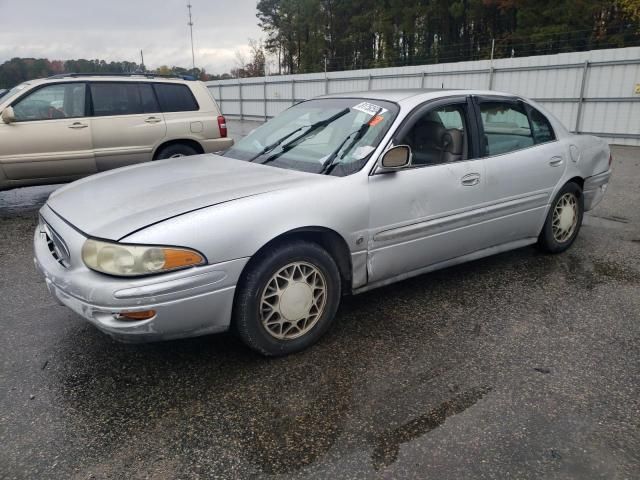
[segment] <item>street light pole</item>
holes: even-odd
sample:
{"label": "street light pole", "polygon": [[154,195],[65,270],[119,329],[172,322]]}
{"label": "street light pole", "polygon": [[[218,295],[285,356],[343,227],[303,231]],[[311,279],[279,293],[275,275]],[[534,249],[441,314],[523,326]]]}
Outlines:
{"label": "street light pole", "polygon": [[193,25],[191,9],[193,7],[189,1],[187,6],[188,10],[189,20],[188,25],[190,28],[191,49],[192,51],[192,73],[195,73],[195,57],[194,53],[193,32]]}

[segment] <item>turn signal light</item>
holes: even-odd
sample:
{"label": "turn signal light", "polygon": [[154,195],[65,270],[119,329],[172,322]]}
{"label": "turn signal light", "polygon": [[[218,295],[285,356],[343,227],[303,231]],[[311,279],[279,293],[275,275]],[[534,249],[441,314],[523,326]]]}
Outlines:
{"label": "turn signal light", "polygon": [[146,320],[152,318],[156,315],[156,310],[146,310],[148,311],[124,312],[120,312],[117,316],[117,320],[129,320],[133,321]]}

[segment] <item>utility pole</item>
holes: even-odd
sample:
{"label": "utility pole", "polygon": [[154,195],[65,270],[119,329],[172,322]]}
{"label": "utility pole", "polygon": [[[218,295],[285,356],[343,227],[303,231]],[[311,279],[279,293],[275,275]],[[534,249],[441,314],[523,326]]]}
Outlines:
{"label": "utility pole", "polygon": [[140,52],[141,60],[141,67],[143,74],[146,70],[146,68],[144,64],[143,50],[141,48]]}
{"label": "utility pole", "polygon": [[189,0],[187,7],[188,7],[188,11],[189,19],[188,25],[190,28],[191,47],[192,55],[192,73],[195,73],[195,57],[194,53],[193,32],[193,25],[191,8],[193,8]]}

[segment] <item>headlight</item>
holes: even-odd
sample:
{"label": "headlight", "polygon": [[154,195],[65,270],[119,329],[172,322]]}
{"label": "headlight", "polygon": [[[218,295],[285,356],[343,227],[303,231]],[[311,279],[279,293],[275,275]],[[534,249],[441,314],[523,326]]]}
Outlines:
{"label": "headlight", "polygon": [[82,250],[82,258],[86,266],[93,270],[107,274],[118,276],[138,276],[166,272],[203,264],[205,260],[202,255],[192,250],[181,248],[154,246],[130,245],[106,242],[89,239],[84,244]]}

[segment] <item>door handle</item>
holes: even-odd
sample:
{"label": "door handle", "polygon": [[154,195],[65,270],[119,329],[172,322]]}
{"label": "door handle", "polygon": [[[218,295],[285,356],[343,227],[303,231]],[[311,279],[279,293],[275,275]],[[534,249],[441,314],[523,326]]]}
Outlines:
{"label": "door handle", "polygon": [[149,117],[144,121],[147,123],[158,123],[162,120],[156,117]]}
{"label": "door handle", "polygon": [[554,158],[553,156],[549,162],[549,165],[553,167],[557,167],[563,164],[563,158],[561,157],[555,156]]}
{"label": "door handle", "polygon": [[88,126],[89,125],[79,122],[75,122],[68,126],[68,128],[74,129],[78,129],[87,128]]}
{"label": "door handle", "polygon": [[480,182],[480,174],[476,173],[472,173],[465,175],[461,180],[461,184],[464,186],[474,186],[479,184]]}

